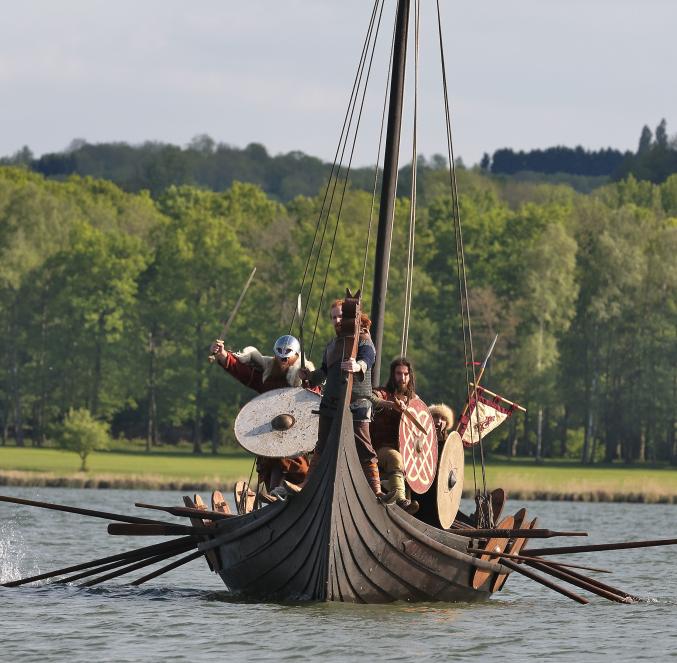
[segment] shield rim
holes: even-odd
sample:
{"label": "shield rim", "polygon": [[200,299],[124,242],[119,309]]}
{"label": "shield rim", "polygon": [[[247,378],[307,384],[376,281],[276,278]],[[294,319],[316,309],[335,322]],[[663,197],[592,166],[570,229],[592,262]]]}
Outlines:
{"label": "shield rim", "polygon": [[427,485],[419,480],[412,483],[407,475],[405,464],[405,450],[406,444],[404,433],[404,428],[407,424],[413,427],[413,423],[405,416],[401,414],[398,432],[399,449],[402,459],[406,481],[412,491],[420,495],[425,494],[432,486],[437,473],[438,455],[438,446],[436,433],[432,421],[432,416],[427,406],[423,400],[418,397],[414,397],[407,404],[410,408],[414,403],[419,407],[419,411],[423,410],[428,413],[428,418],[430,425],[428,436],[433,438],[430,447],[433,458],[433,471]]}
{"label": "shield rim", "polygon": [[[300,448],[284,455],[264,453],[258,450],[250,448],[241,440],[241,434],[238,434],[238,422],[242,422],[243,413],[246,414],[250,405],[263,398],[267,399],[271,399],[275,393],[279,394],[293,392],[297,393],[304,392],[317,398],[315,405],[310,404],[310,408],[319,407],[320,400],[320,396],[314,392],[303,387],[281,387],[281,388],[270,390],[257,395],[246,403],[240,410],[233,424],[233,431],[237,441],[240,446],[247,451],[257,456],[269,458],[285,458],[296,457],[309,452],[315,448],[317,441],[317,434],[308,437],[308,441]],[[279,414],[283,414],[282,411],[271,415],[270,419]],[[269,431],[272,432],[272,424]]]}
{"label": "shield rim", "polygon": [[[456,431],[452,431],[448,436],[438,460],[437,475],[437,482],[436,503],[438,519],[443,529],[448,529],[452,525],[460,507],[465,476],[465,461],[464,448],[461,437]],[[443,493],[443,483],[439,474],[447,457],[454,457],[457,453],[461,461],[460,474],[460,480],[449,492]],[[441,501],[444,496],[451,496],[451,520],[446,524],[444,524],[449,520],[448,516],[443,523],[440,505]],[[458,445],[456,450],[453,445]]]}

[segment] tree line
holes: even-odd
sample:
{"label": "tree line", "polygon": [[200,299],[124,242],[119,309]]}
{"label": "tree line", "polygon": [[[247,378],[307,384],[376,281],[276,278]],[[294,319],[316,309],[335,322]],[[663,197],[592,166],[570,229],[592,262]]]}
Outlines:
{"label": "tree line", "polygon": [[[77,138],[62,152],[49,153],[36,158],[27,146],[13,155],[0,158],[0,165],[24,166],[49,178],[62,180],[72,175],[90,176],[111,181],[127,192],[137,193],[146,190],[156,198],[172,185],[198,186],[214,191],[225,191],[237,180],[255,184],[271,197],[285,203],[299,195],[314,196],[332,172],[332,165],[298,151],[271,156],[263,145],[253,143],[242,149],[214,141],[209,135],[198,135],[184,147],[156,142],[131,145],[123,142],[92,144]],[[619,181],[631,175],[638,179],[661,183],[677,171],[677,137],[668,137],[666,121],[662,120],[653,133],[648,126],[643,127],[636,152],[613,149],[587,150],[580,146],[573,148],[561,146],[525,151],[502,148],[490,155],[485,152],[478,166],[484,173],[498,176],[569,184],[581,192],[588,192],[609,180]],[[419,157],[417,179],[423,189],[447,171],[447,160],[439,154],[429,158]],[[372,191],[374,184],[374,168],[353,168],[350,172],[350,184],[357,189]],[[411,178],[411,165],[400,168],[398,195],[408,196]]]}
{"label": "tree line", "polygon": [[525,151],[516,151],[510,148],[502,148],[495,151],[492,156],[485,153],[480,163],[481,170],[497,175],[513,175],[526,172],[548,174],[567,174],[595,178],[604,177],[618,181],[632,175],[637,179],[648,180],[657,183],[663,182],[672,174],[677,173],[677,137],[668,138],[666,119],[663,119],[655,129],[655,136],[646,124],[642,130],[636,152],[625,151],[609,148],[597,150],[587,150],[580,146],[572,148],[561,146]]}
{"label": "tree line", "polygon": [[[315,236],[333,237],[337,215],[330,214],[326,233],[315,233],[323,190],[281,202],[255,185],[236,182],[222,192],[189,185],[172,186],[157,194],[127,192],[109,181],[76,176],[54,181],[21,166],[0,166],[0,431],[3,443],[45,445],[69,411],[83,408],[110,425],[113,435],[145,439],[149,446],[191,439],[195,453],[233,443],[232,423],[241,405],[253,395],[206,360],[210,343],[217,335],[254,265],[258,272],[225,342],[235,350],[251,344],[270,355],[274,338],[289,331],[299,286]],[[494,180],[478,172],[461,170],[459,186],[476,360],[480,360],[495,333],[501,334],[484,384],[528,408],[486,440],[491,450],[505,454],[579,458],[585,461],[677,461],[677,175],[658,185],[630,177],[584,196],[565,186]],[[419,392],[426,402],[447,402],[458,412],[465,397],[465,361],[459,316],[455,248],[446,171],[431,167],[425,190],[418,198],[414,296],[409,333],[409,353],[416,367]],[[333,252],[327,242],[313,253],[318,265],[313,288],[303,287],[307,302],[306,345],[316,363],[331,333],[326,304],[361,281],[368,221],[373,212],[371,193],[349,186],[344,198]],[[396,206],[382,375],[399,349],[405,296],[409,200],[400,196]],[[367,268],[365,308],[370,309],[371,273]],[[373,240],[368,248],[368,265],[373,264]]]}

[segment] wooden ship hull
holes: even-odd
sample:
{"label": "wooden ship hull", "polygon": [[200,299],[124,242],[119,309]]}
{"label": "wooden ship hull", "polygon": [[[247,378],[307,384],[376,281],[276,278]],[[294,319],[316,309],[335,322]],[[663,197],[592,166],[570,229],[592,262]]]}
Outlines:
{"label": "wooden ship hull", "polygon": [[382,504],[373,493],[364,476],[355,447],[351,413],[344,393],[342,417],[336,416],[326,449],[306,485],[300,493],[245,515],[218,522],[216,534],[201,545],[202,550],[213,550],[212,562],[227,587],[234,595],[254,599],[301,601],[337,601],[357,603],[383,603],[397,601],[472,601],[488,597],[490,582],[475,590],[471,581],[477,569],[487,570],[489,576],[507,572],[505,568],[464,553],[471,540],[425,524],[404,512],[399,506]]}

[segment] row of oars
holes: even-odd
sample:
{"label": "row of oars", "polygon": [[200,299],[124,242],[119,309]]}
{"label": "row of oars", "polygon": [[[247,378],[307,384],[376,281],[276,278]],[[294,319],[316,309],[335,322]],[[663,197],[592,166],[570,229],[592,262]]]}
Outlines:
{"label": "row of oars", "polygon": [[[564,563],[559,561],[543,559],[543,556],[558,554],[571,554],[673,545],[677,545],[677,539],[659,539],[655,540],[567,546],[522,550],[520,554],[513,554],[496,550],[468,547],[467,552],[474,555],[495,557],[500,565],[525,576],[581,604],[590,603],[587,599],[546,577],[550,576],[611,601],[623,603],[630,603],[640,600],[627,592],[580,573],[574,569],[585,570],[601,573],[610,573],[609,570]],[[454,534],[480,539],[500,538],[509,539],[526,538],[548,538],[560,536],[586,536],[586,532],[561,532],[539,529],[477,529],[469,528],[464,530],[456,529],[452,530]]]}
{"label": "row of oars", "polygon": [[[189,526],[95,510],[5,496],[0,496],[0,501],[46,509],[55,510],[114,521],[108,525],[108,533],[116,535],[151,536],[179,536],[170,541],[147,546],[5,583],[5,587],[16,587],[25,584],[49,579],[58,584],[72,583],[88,578],[81,586],[90,587],[178,556],[183,556],[133,581],[131,585],[139,585],[181,566],[204,555],[196,546],[208,536],[214,534],[213,526]],[[158,510],[178,516],[194,518],[209,522],[231,517],[231,515],[218,511],[185,507],[165,507],[143,504],[136,504],[140,507]]]}

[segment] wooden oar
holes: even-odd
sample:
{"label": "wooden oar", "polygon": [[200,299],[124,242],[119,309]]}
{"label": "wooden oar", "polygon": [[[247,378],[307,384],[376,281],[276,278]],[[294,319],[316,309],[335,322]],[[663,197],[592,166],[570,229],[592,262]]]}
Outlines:
{"label": "wooden oar", "polygon": [[[96,567],[74,575],[61,578],[54,583],[56,584],[69,584],[81,579],[116,568],[121,567],[131,562],[138,561],[144,559],[148,559],[157,555],[141,555],[120,560],[101,566]],[[196,541],[194,540],[187,543],[183,543],[180,545],[174,545],[162,551],[159,555],[177,555],[196,547]]]}
{"label": "wooden oar", "polygon": [[547,578],[545,578],[531,571],[516,563],[506,559],[501,559],[499,564],[519,573],[579,603],[588,605],[589,601],[583,597],[569,590],[554,583]]}
{"label": "wooden oar", "polygon": [[9,582],[2,584],[6,587],[14,587],[52,577],[59,576],[89,568],[102,565],[119,560],[127,560],[134,558],[138,555],[144,556],[156,554],[169,549],[181,542],[195,542],[194,537],[185,537],[172,541],[159,543],[114,555],[101,558],[82,563]]}
{"label": "wooden oar", "polygon": [[[599,587],[634,601],[639,600],[638,597],[632,595],[624,591],[601,582],[599,580],[582,575],[572,570],[571,571],[571,565],[565,570],[569,575],[594,584]],[[557,567],[563,566],[559,563],[555,563],[554,566]],[[544,563],[547,561],[538,558],[539,562]]]}
{"label": "wooden oar", "polygon": [[175,561],[154,571],[153,572],[134,581],[130,584],[137,586],[160,575],[161,575],[204,555],[201,551],[197,551]]}
{"label": "wooden oar", "polygon": [[457,535],[475,538],[545,538],[573,536],[587,536],[587,532],[566,532],[554,531],[547,529],[504,529],[496,528],[494,529],[454,529],[450,531]]}
{"label": "wooden oar", "polygon": [[[466,552],[477,555],[487,555],[495,557],[499,557],[513,560],[518,562],[531,561],[533,558],[525,556],[521,554],[517,554],[485,550],[477,548],[468,548]],[[535,558],[546,564],[558,567],[574,568],[584,570],[602,573],[612,573],[609,570],[586,566],[561,563],[550,560],[542,560],[539,558]]]}
{"label": "wooden oar", "polygon": [[127,516],[123,514],[117,514],[101,511],[37,501],[5,496],[0,496],[0,501],[41,508],[66,512],[82,515],[127,523],[138,523],[155,524],[162,523],[162,521],[153,520],[131,516]]}
{"label": "wooden oar", "polygon": [[559,569],[534,559],[526,562],[531,567],[541,571],[575,586],[612,601],[622,603],[631,603],[635,601],[626,593],[620,590],[612,591],[601,587],[591,579],[579,574],[574,575],[567,571]]}
{"label": "wooden oar", "polygon": [[139,503],[135,503],[136,507],[158,510],[180,517],[194,517],[211,520],[220,520],[235,517],[235,514],[226,513],[218,511],[202,510],[203,509],[175,506],[169,506],[169,507]]}
{"label": "wooden oar", "polygon": [[108,525],[108,533],[112,535],[145,536],[166,536],[189,535],[213,535],[215,530],[204,526],[191,526],[165,523],[137,524],[112,523]]}
{"label": "wooden oar", "polygon": [[172,551],[170,552],[157,555],[129,565],[107,574],[96,578],[80,585],[80,587],[90,587],[139,569],[170,558],[184,551]]}
{"label": "wooden oar", "polygon": [[[578,546],[572,546],[531,549],[522,553],[529,556],[539,556],[555,554],[581,553],[601,551],[616,550],[671,545],[677,545],[677,539],[661,539],[654,540],[631,542],[627,542],[600,544],[594,544]],[[453,533],[458,533],[455,529]]]}

